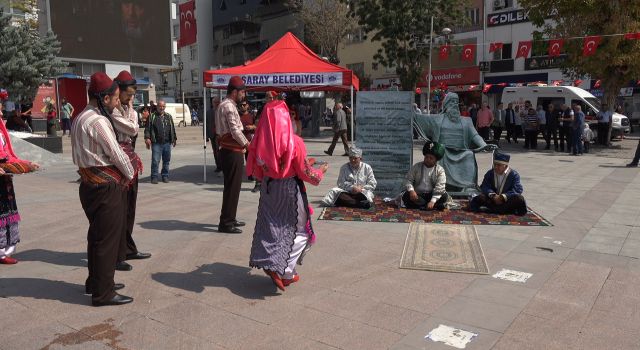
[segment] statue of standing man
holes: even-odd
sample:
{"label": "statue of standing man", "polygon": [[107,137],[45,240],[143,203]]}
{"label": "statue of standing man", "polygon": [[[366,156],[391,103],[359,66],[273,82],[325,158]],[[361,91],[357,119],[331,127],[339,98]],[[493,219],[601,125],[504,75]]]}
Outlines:
{"label": "statue of standing man", "polygon": [[416,126],[431,140],[445,146],[445,155],[439,163],[444,167],[447,179],[447,192],[473,192],[478,190],[477,182],[478,174],[477,165],[474,153],[485,150],[491,151],[498,147],[491,144],[486,144],[482,137],[477,133],[470,118],[464,118],[460,116],[458,95],[454,93],[448,93],[443,101],[444,109],[444,114],[426,115],[416,114],[414,118]]}

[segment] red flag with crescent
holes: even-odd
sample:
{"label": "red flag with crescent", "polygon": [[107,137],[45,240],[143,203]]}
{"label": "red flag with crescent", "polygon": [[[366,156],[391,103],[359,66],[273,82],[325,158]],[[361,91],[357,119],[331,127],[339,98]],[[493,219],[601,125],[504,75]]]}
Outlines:
{"label": "red flag with crescent", "polygon": [[577,79],[575,80],[574,80],[573,84],[575,84],[573,85],[577,87],[580,86],[582,84],[583,80]]}
{"label": "red flag with crescent", "polygon": [[629,40],[636,40],[640,39],[640,32],[635,32],[637,33],[627,33],[624,35],[624,39]]}
{"label": "red flag with crescent", "polygon": [[548,55],[551,57],[556,57],[560,55],[564,44],[564,40],[562,39],[554,39],[549,41]]}
{"label": "red flag with crescent", "polygon": [[601,80],[597,80],[594,84],[594,88],[600,88],[601,84]]}
{"label": "red flag with crescent", "polygon": [[464,61],[473,61],[475,54],[475,44],[468,44],[463,46],[462,51],[462,55],[461,60]]}
{"label": "red flag with crescent", "polygon": [[601,42],[602,37],[600,36],[588,36],[584,38],[583,43],[583,56],[589,56],[594,55],[600,42]]}
{"label": "red flag with crescent", "polygon": [[196,43],[197,29],[195,15],[195,0],[193,0],[179,5],[180,19],[180,37],[178,42],[178,46],[181,47],[187,46]]}
{"label": "red flag with crescent", "polygon": [[489,50],[490,54],[491,53],[503,48],[503,43],[501,42],[498,42],[494,43],[490,43]]}
{"label": "red flag with crescent", "polygon": [[483,88],[482,92],[486,94],[487,93],[488,93],[490,89],[493,85],[494,84],[485,84]]}
{"label": "red flag with crescent", "polygon": [[477,86],[478,85],[469,85],[468,90],[470,91],[474,90]]}
{"label": "red flag with crescent", "polygon": [[439,58],[443,60],[445,60],[448,58],[451,51],[451,46],[449,45],[442,45],[439,50]]}
{"label": "red flag with crescent", "polygon": [[532,41],[523,41],[519,42],[517,51],[516,55],[516,59],[520,57],[526,58],[528,57],[532,47]]}

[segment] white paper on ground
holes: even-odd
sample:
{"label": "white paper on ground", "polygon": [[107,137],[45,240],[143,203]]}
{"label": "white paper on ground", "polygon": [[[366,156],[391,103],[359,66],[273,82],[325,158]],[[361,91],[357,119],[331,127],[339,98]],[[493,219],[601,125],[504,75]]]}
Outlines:
{"label": "white paper on ground", "polygon": [[502,269],[502,270],[493,275],[492,277],[505,280],[516,282],[524,283],[533,275],[530,273],[524,272],[506,269]]}
{"label": "white paper on ground", "polygon": [[440,324],[438,327],[430,331],[425,337],[425,339],[429,339],[435,342],[442,342],[447,345],[460,349],[464,349],[468,343],[472,341],[478,334],[444,325]]}

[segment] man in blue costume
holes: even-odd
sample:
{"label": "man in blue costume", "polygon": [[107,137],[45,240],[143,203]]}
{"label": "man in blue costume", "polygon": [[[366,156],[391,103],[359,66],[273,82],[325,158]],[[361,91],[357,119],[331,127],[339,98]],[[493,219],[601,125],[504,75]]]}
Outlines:
{"label": "man in blue costume", "polygon": [[476,159],[474,153],[485,150],[495,150],[497,146],[485,143],[482,137],[476,131],[470,118],[461,118],[459,108],[459,99],[456,93],[448,93],[444,100],[444,114],[424,115],[416,114],[414,120],[418,127],[424,135],[434,142],[441,144],[445,147],[445,155],[439,163],[445,170],[447,181],[447,192],[477,192],[477,180],[478,176]]}
{"label": "man in blue costume", "polygon": [[494,155],[493,168],[486,173],[481,185],[481,194],[471,199],[469,206],[470,210],[476,212],[484,211],[499,214],[506,214],[525,215],[527,212],[526,201],[522,195],[523,191],[519,174],[514,170],[509,167],[510,155],[496,152]]}

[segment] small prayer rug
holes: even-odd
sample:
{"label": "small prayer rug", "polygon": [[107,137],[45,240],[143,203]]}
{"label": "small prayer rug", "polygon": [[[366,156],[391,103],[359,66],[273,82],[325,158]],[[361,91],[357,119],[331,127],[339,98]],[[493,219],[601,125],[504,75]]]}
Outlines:
{"label": "small prayer rug", "polygon": [[474,226],[462,225],[436,225],[411,223],[409,228],[399,268],[450,272],[488,274],[489,270]]}
{"label": "small prayer rug", "polygon": [[528,208],[528,212],[525,216],[507,215],[501,215],[486,213],[476,213],[463,209],[467,207],[468,201],[456,201],[462,209],[454,209],[443,211],[434,210],[430,211],[417,210],[413,209],[399,208],[393,203],[385,203],[381,199],[376,197],[374,200],[374,205],[369,209],[364,209],[340,207],[328,207],[323,209],[318,219],[323,220],[346,221],[382,222],[403,223],[409,223],[413,222],[422,223],[447,224],[478,225],[504,225],[527,226],[552,226],[552,224],[534,211]]}

